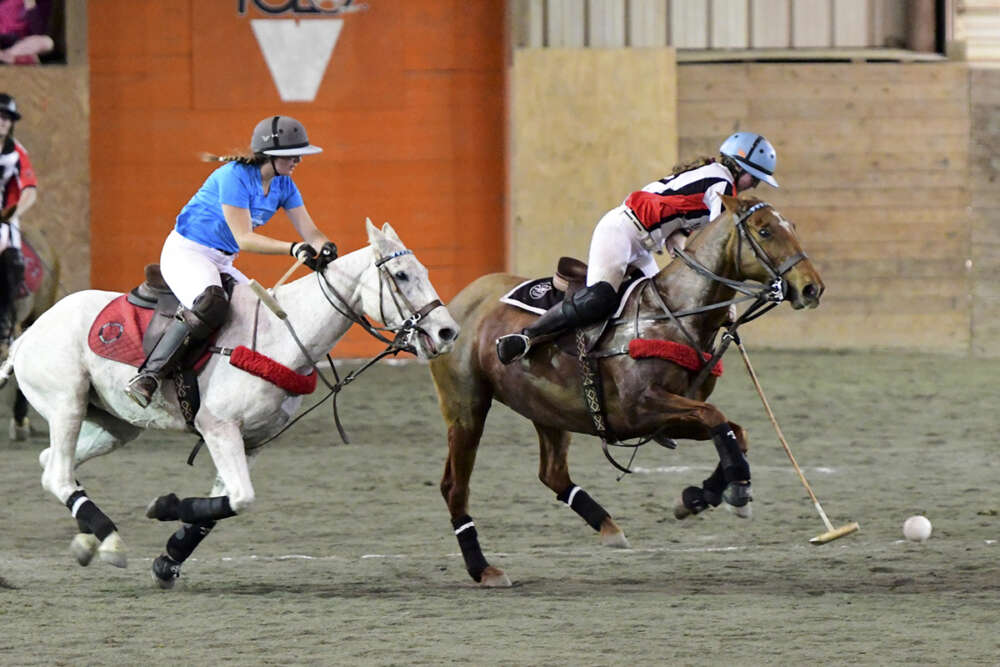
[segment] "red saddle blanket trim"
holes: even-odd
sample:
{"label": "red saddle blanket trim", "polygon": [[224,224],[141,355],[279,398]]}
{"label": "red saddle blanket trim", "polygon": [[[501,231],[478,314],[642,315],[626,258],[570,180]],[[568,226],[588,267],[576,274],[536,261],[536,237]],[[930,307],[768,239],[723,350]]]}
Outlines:
{"label": "red saddle blanket trim", "polygon": [[24,281],[21,286],[17,298],[22,298],[28,295],[28,293],[36,293],[40,287],[44,276],[45,268],[33,247],[26,241],[22,240],[22,254],[24,262]]}
{"label": "red saddle blanket trim", "polygon": [[[110,302],[97,316],[91,326],[88,336],[88,345],[93,352],[100,356],[139,368],[145,360],[146,354],[143,349],[143,336],[155,313],[152,309],[140,308],[127,301],[127,296],[123,294]],[[207,349],[198,359],[193,367],[195,371],[201,370],[210,358],[211,352]]]}
{"label": "red saddle blanket trim", "polygon": [[[656,339],[634,339],[630,341],[628,350],[631,357],[636,359],[647,358],[661,358],[672,362],[692,371],[699,371],[704,363],[699,361],[697,351],[688,345],[672,341]],[[723,366],[721,360],[710,371],[712,375],[721,376],[723,372]],[[710,355],[702,353],[706,362],[711,359]]]}
{"label": "red saddle blanket trim", "polygon": [[302,375],[266,356],[244,346],[238,346],[232,352],[230,358],[231,365],[270,382],[292,394],[300,395],[313,393],[317,385],[317,371],[314,367],[310,375]]}

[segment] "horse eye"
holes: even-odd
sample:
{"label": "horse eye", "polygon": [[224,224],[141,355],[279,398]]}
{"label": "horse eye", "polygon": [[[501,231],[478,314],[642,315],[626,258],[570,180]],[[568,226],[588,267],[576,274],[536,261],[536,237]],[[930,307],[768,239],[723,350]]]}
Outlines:
{"label": "horse eye", "polygon": [[771,230],[767,227],[763,227],[758,230],[760,238],[767,238],[771,237]]}
{"label": "horse eye", "polygon": [[409,280],[408,274],[404,271],[400,271],[394,274],[397,281],[405,282]]}

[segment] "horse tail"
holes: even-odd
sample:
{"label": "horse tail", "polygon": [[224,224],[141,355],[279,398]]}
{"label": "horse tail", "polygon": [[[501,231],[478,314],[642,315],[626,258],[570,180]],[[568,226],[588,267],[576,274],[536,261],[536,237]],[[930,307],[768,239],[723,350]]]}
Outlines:
{"label": "horse tail", "polygon": [[7,357],[0,366],[0,389],[6,386],[6,385],[13,373],[13,367],[16,349],[17,349],[20,337],[11,344]]}

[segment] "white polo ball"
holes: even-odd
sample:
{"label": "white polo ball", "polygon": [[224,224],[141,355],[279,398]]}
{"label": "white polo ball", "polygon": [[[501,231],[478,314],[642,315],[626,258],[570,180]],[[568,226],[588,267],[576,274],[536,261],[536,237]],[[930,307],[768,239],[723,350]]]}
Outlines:
{"label": "white polo ball", "polygon": [[925,516],[919,515],[908,517],[904,522],[902,528],[903,534],[906,539],[910,541],[923,543],[931,536],[932,530],[932,524]]}

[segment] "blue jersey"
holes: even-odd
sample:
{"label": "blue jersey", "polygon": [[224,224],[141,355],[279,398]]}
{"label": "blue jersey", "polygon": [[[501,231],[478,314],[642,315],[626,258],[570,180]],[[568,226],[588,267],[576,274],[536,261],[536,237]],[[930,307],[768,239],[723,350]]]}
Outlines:
{"label": "blue jersey", "polygon": [[253,228],[263,225],[272,217],[279,207],[290,209],[302,206],[303,201],[297,187],[290,177],[279,175],[272,178],[268,194],[264,195],[259,167],[233,162],[229,162],[214,171],[177,216],[175,230],[186,238],[206,246],[235,254],[240,250],[223,216],[222,204],[249,210]]}

